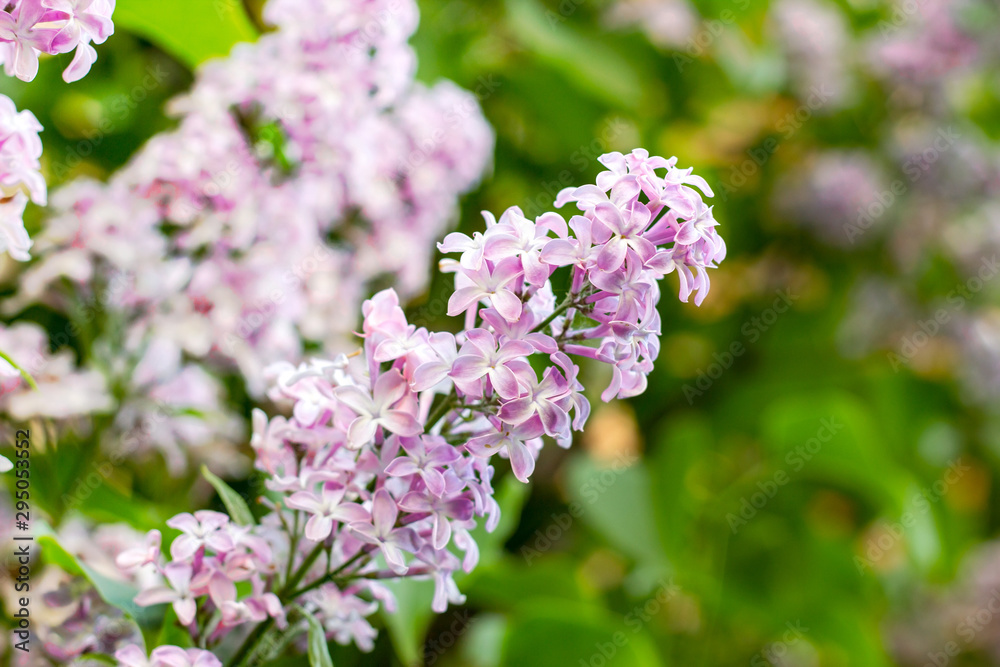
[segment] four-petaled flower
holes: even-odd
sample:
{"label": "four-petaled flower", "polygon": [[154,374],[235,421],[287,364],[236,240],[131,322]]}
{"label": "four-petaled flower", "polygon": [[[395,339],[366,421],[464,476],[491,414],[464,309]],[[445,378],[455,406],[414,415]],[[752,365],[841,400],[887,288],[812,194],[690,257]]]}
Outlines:
{"label": "four-petaled flower", "polygon": [[459,460],[460,456],[456,448],[446,443],[443,439],[430,436],[401,438],[400,441],[408,456],[396,458],[385,467],[385,474],[395,477],[406,477],[418,474],[430,492],[435,496],[439,497],[446,491],[446,481],[440,469]]}
{"label": "four-petaled flower", "polygon": [[135,603],[142,606],[171,603],[179,621],[184,625],[188,625],[193,622],[197,611],[196,596],[192,591],[192,581],[193,569],[191,565],[183,562],[173,562],[166,565],[163,569],[163,574],[169,583],[169,587],[163,586],[146,589],[138,594],[135,599]]}
{"label": "four-petaled flower", "polygon": [[467,333],[468,344],[463,346],[462,353],[456,359],[450,375],[459,386],[464,387],[486,376],[495,392],[503,399],[516,398],[521,391],[515,374],[507,365],[511,361],[525,358],[534,352],[534,348],[529,342],[518,340],[509,340],[498,346],[495,336],[486,329],[475,329]]}
{"label": "four-petaled flower", "polygon": [[502,405],[497,417],[503,421],[515,425],[522,424],[537,415],[543,425],[545,433],[553,437],[566,434],[569,430],[570,422],[568,414],[559,404],[559,400],[567,396],[569,392],[569,387],[556,369],[549,367],[540,382],[533,377],[534,373],[529,368],[526,373],[521,374],[521,382],[527,391],[524,396],[507,402]]}
{"label": "four-petaled flower", "polygon": [[29,81],[35,78],[39,65],[38,52],[49,52],[57,31],[52,28],[40,28],[35,26],[42,22],[47,10],[39,0],[23,0],[12,15],[0,10],[0,41],[8,44],[9,59],[5,58],[4,63],[8,74],[13,74],[22,80]]}
{"label": "four-petaled flower", "polygon": [[316,542],[326,539],[333,531],[335,522],[345,523],[368,520],[368,514],[361,505],[344,501],[346,487],[332,484],[325,484],[319,494],[308,492],[297,492],[287,499],[287,505],[292,508],[305,511],[312,515],[305,525],[305,537]]}
{"label": "four-petaled flower", "polygon": [[521,263],[517,258],[512,257],[500,261],[491,269],[488,262],[483,264],[478,270],[462,269],[456,276],[456,290],[448,300],[448,316],[454,316],[469,310],[483,300],[488,300],[501,315],[509,321],[515,321],[521,316],[522,302],[509,285],[523,274]]}
{"label": "four-petaled flower", "polygon": [[506,449],[511,465],[512,472],[518,480],[527,483],[535,467],[535,456],[525,442],[539,438],[545,433],[539,417],[535,416],[517,425],[499,423],[494,431],[468,440],[466,447],[473,455],[486,458]]}
{"label": "four-petaled flower", "polygon": [[405,574],[408,570],[402,551],[415,551],[413,529],[396,526],[398,511],[397,504],[388,491],[383,488],[375,493],[372,501],[371,522],[356,522],[349,525],[349,529],[363,542],[379,547],[389,567],[397,574]]}
{"label": "four-petaled flower", "polygon": [[234,546],[231,536],[222,529],[230,523],[228,515],[208,510],[199,510],[192,515],[186,513],[175,516],[166,522],[169,527],[180,530],[184,533],[171,543],[171,555],[176,560],[184,560],[191,557],[201,547],[208,547],[218,553],[231,550]]}
{"label": "four-petaled flower", "polygon": [[380,376],[376,381],[373,392],[370,394],[357,385],[338,386],[334,391],[336,398],[355,412],[357,416],[350,424],[347,435],[348,446],[355,450],[372,441],[379,426],[399,435],[410,436],[420,434],[424,428],[410,412],[393,408],[407,393],[407,384],[399,371],[393,370]]}

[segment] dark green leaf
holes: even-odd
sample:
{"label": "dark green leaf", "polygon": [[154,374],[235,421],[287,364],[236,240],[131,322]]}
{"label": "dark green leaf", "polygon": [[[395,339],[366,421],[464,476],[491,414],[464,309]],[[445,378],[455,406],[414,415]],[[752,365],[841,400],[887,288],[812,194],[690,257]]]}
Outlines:
{"label": "dark green leaf", "polygon": [[256,521],[249,507],[243,497],[234,490],[224,481],[210,471],[207,467],[203,465],[201,471],[205,479],[215,488],[232,519],[239,525],[254,525]]}
{"label": "dark green leaf", "polygon": [[333,667],[333,664],[326,638],[324,628],[316,618],[310,612],[302,611],[308,623],[308,656],[311,667]]}
{"label": "dark green leaf", "polygon": [[240,2],[231,0],[171,0],[167,2],[151,2],[147,0],[118,0],[114,16],[116,27],[130,31],[148,39],[192,68],[210,58],[227,55],[233,45],[241,41],[253,41],[256,37],[256,31],[244,11]]}

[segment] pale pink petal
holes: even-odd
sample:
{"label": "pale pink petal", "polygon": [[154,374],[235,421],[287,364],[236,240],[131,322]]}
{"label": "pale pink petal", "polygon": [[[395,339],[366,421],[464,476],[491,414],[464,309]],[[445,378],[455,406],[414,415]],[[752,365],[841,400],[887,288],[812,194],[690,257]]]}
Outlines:
{"label": "pale pink petal", "polygon": [[522,302],[513,292],[504,289],[498,291],[490,297],[490,301],[500,315],[509,322],[516,322],[520,317],[522,309]]}

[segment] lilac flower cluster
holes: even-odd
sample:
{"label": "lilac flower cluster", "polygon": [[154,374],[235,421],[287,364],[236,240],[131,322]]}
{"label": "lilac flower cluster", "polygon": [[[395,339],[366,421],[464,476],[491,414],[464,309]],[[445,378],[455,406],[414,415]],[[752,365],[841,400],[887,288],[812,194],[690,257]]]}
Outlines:
{"label": "lilac flower cluster", "polygon": [[33,81],[38,71],[40,54],[61,54],[76,51],[73,60],[63,73],[65,82],[73,82],[85,77],[98,57],[92,43],[102,44],[114,31],[112,17],[115,7],[115,0],[11,0],[0,13],[0,59],[8,76],[14,76],[25,81]]}
{"label": "lilac flower cluster", "polygon": [[175,646],[161,646],[154,649],[147,658],[142,649],[135,645],[130,645],[116,652],[115,657],[121,667],[222,667],[221,661],[210,652],[202,649],[193,648],[185,649]]}
{"label": "lilac flower cluster", "polygon": [[926,584],[920,587],[913,596],[916,603],[898,610],[887,624],[887,645],[895,663],[905,667],[914,667],[930,663],[947,661],[957,663],[979,659],[989,664],[1000,661],[1000,633],[995,610],[997,606],[997,592],[1000,587],[1000,544],[995,538],[970,549],[957,565],[957,571],[953,580],[947,584],[933,586]]}
{"label": "lilac flower cluster", "polygon": [[[974,0],[930,0],[920,3],[898,3],[896,11],[905,16],[905,21],[889,30],[881,29],[869,44],[869,57],[872,69],[884,76],[892,77],[901,82],[936,88],[942,86],[947,78],[975,63],[980,57],[983,51],[974,34],[960,19],[961,13],[977,4]],[[987,31],[983,36],[988,49],[993,33]]]}
{"label": "lilac flower cluster", "polygon": [[775,202],[776,207],[784,216],[797,221],[825,242],[835,246],[847,247],[873,240],[879,228],[885,226],[886,212],[879,198],[889,185],[883,170],[870,154],[861,150],[826,150],[804,160],[794,172],[784,174],[776,186],[781,195]]}
{"label": "lilac flower cluster", "polygon": [[[782,46],[792,85],[798,97],[816,99],[824,106],[843,106],[853,87],[849,71],[850,61],[850,37],[846,19],[835,5],[824,0],[780,0],[770,6],[769,13],[779,42]],[[818,91],[822,91],[822,95],[809,98]]]}
{"label": "lilac flower cluster", "polygon": [[178,129],[156,136],[106,184],[79,178],[52,195],[53,214],[36,243],[37,261],[22,275],[19,294],[6,305],[12,313],[38,302],[68,314],[92,303],[110,325],[91,350],[115,350],[113,358],[87,361],[109,373],[108,385],[125,387],[115,418],[118,433],[143,431],[142,450],[163,452],[174,472],[184,468],[194,450],[241,438],[238,419],[227,410],[220,377],[238,372],[254,399],[264,399],[264,368],[280,360],[300,361],[307,346],[331,356],[348,348],[355,320],[342,314],[356,311],[376,281],[391,281],[405,298],[425,289],[434,243],[455,216],[458,195],[473,187],[489,164],[494,138],[474,96],[445,81],[429,87],[414,81],[415,57],[406,40],[418,24],[415,1],[380,0],[331,3],[312,0],[270,0],[264,17],[277,28],[252,44],[238,44],[228,58],[210,62],[200,69],[193,89],[170,107],[181,118]]}
{"label": "lilac flower cluster", "polygon": [[[114,30],[111,18],[116,0],[11,0],[0,12],[0,59],[8,75],[13,74],[25,81],[32,81],[37,73],[39,53],[58,54],[77,50],[74,59],[62,76],[69,83],[87,75],[97,56],[90,42],[103,43]],[[44,207],[47,203],[47,185],[41,171],[42,144],[38,135],[44,128],[29,110],[18,111],[13,101],[5,95],[0,95],[0,253],[5,252],[17,261],[29,261],[32,242],[24,226],[23,216],[29,200]],[[0,398],[23,383],[21,369],[0,356]]]}
{"label": "lilac flower cluster", "polygon": [[36,204],[45,206],[47,199],[47,187],[40,170],[42,147],[39,132],[43,129],[33,114],[27,110],[18,112],[12,100],[0,94],[0,252],[6,252],[16,260],[23,261],[30,259],[29,250],[32,243],[24,227],[23,216],[29,199]]}
{"label": "lilac flower cluster", "polygon": [[[605,154],[597,184],[563,190],[556,206],[574,202],[580,213],[568,219],[552,211],[530,221],[514,206],[497,219],[487,212],[485,232],[449,234],[439,248],[459,257],[443,261],[442,269],[456,274],[448,314],[465,318],[461,333],[431,332],[408,322],[393,289],[384,290],[363,304],[362,351],[327,361],[273,365],[271,399],[293,403],[290,418],[253,413],[256,467],[266,475],[268,513],[257,526],[211,510],[176,516],[166,524],[183,533],[171,543],[165,561],[158,530],[150,533],[145,544],[118,556],[121,567],[156,569],[164,581],[139,593],[138,605],[171,604],[181,624],[208,647],[236,629],[252,626],[230,664],[249,658],[272,625],[285,632],[312,614],[335,640],[370,650],[375,632],[366,619],[382,604],[393,610],[393,595],[379,580],[401,577],[433,578],[435,612],[464,600],[453,578],[456,570],[472,571],[479,558],[472,532],[481,517],[489,531],[499,522],[499,507],[493,496],[491,456],[500,453],[520,481],[529,480],[545,435],[567,448],[591,411],[574,357],[606,363],[613,372],[603,400],[641,394],[659,349],[658,280],[675,271],[680,279],[680,299],[702,301],[710,288],[707,271],[724,258],[725,246],[700,192],[712,194],[704,180],[668,160],[639,151]],[[552,278],[562,270],[570,288],[557,304]]]}
{"label": "lilac flower cluster", "polygon": [[[844,10],[824,0],[780,0],[769,7],[771,18],[785,47],[788,67],[840,102],[852,102],[856,68],[881,85],[888,116],[871,148],[838,146],[807,150],[815,157],[787,162],[791,168],[774,180],[773,201],[777,213],[809,229],[825,242],[850,250],[881,241],[892,261],[888,279],[871,278],[856,292],[840,333],[853,354],[883,350],[895,369],[904,358],[915,372],[931,375],[953,372],[970,401],[991,408],[1000,386],[995,375],[998,329],[995,314],[963,291],[962,313],[948,314],[948,322],[928,345],[915,348],[906,343],[920,322],[933,318],[950,295],[935,294],[924,304],[914,298],[913,285],[923,283],[921,273],[942,257],[951,261],[958,274],[973,281],[1000,244],[1000,214],[995,203],[1000,192],[1000,149],[982,130],[970,91],[990,79],[1000,59],[996,38],[998,16],[992,4],[983,0],[894,1],[883,8],[881,21],[858,35],[850,34]],[[793,90],[810,118],[817,109],[807,90],[798,85]]]}

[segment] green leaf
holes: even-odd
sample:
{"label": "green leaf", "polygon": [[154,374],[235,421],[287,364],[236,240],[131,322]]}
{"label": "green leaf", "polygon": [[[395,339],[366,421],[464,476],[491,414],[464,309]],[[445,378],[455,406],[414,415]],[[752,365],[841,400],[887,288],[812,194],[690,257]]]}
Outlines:
{"label": "green leaf", "polygon": [[255,41],[256,31],[243,9],[241,3],[236,0],[171,0],[167,2],[151,2],[147,0],[118,0],[114,16],[116,27],[127,30],[148,39],[192,69],[209,58],[227,55],[234,44],[243,41]]}
{"label": "green leaf", "polygon": [[177,617],[172,605],[167,606],[162,625],[156,641],[157,646],[171,645],[186,648],[190,648],[194,646],[190,633],[180,625]]}
{"label": "green leaf", "polygon": [[46,526],[42,526],[43,533],[37,539],[43,557],[46,561],[59,567],[70,574],[84,577],[94,588],[100,597],[108,604],[122,611],[141,627],[146,628],[159,627],[163,610],[162,606],[154,607],[142,607],[134,603],[134,599],[138,592],[131,584],[109,578],[93,569],[86,563],[81,561],[59,544],[55,534]]}
{"label": "green leaf", "polygon": [[333,662],[326,639],[324,628],[316,618],[309,612],[302,610],[308,624],[308,656],[311,667],[333,667]]}
{"label": "green leaf", "polygon": [[380,613],[387,628],[397,655],[403,665],[419,665],[424,638],[433,616],[430,606],[433,598],[435,584],[430,580],[418,580],[403,578],[385,582],[386,586],[391,590],[397,601],[397,611],[391,614],[380,608]]}
{"label": "green leaf", "polygon": [[609,667],[657,667],[661,664],[654,646],[638,617],[631,617],[628,623],[603,609],[568,602],[531,600],[523,605],[511,618],[505,638],[501,663],[502,667],[538,667],[588,665],[605,665]]}
{"label": "green leaf", "polygon": [[579,511],[579,517],[604,537],[609,543],[641,564],[665,568],[665,557],[659,542],[656,521],[651,501],[649,476],[641,461],[627,466],[621,461],[607,467],[598,467],[588,456],[576,456],[569,465],[570,495]]}
{"label": "green leaf", "polygon": [[469,584],[462,588],[473,605],[495,609],[511,609],[527,600],[558,599],[582,603],[594,600],[595,593],[581,575],[573,560],[563,554],[551,554],[543,559],[527,561],[523,553],[521,558],[511,556],[490,567],[476,570]]}
{"label": "green leaf", "polygon": [[511,29],[529,49],[533,50],[541,60],[546,62],[563,74],[580,90],[603,102],[634,109],[640,105],[643,89],[638,76],[632,67],[618,53],[599,41],[589,40],[564,25],[554,23],[541,5],[531,0],[507,0],[506,6]]}
{"label": "green leaf", "polygon": [[49,563],[58,567],[67,573],[76,576],[84,576],[84,572],[79,566],[75,557],[64,549],[56,540],[53,535],[40,535],[37,540],[40,547],[44,560]]}
{"label": "green leaf", "polygon": [[701,508],[692,490],[689,475],[710,449],[715,438],[709,422],[700,416],[682,415],[672,420],[668,428],[656,436],[659,444],[650,462],[652,476],[651,499],[657,520],[660,540],[667,558],[672,562],[677,561],[688,549],[693,540],[694,520]]}
{"label": "green leaf", "polygon": [[94,586],[100,596],[109,604],[125,612],[137,621],[140,625],[147,626],[157,625],[160,617],[159,611],[154,607],[142,607],[135,604],[133,600],[138,593],[137,589],[130,584],[108,578],[89,567],[86,563],[80,562],[79,564],[85,576]]}
{"label": "green leaf", "polygon": [[254,525],[256,521],[249,507],[241,495],[234,490],[223,480],[212,473],[207,467],[203,465],[201,471],[204,478],[215,488],[232,519],[239,525]]}
{"label": "green leaf", "polygon": [[773,453],[776,469],[783,469],[792,480],[821,480],[851,488],[874,505],[895,513],[901,511],[905,502],[907,488],[912,484],[912,477],[885,455],[886,443],[868,406],[859,398],[845,391],[829,390],[806,395],[788,395],[774,401],[761,414],[762,444]]}

